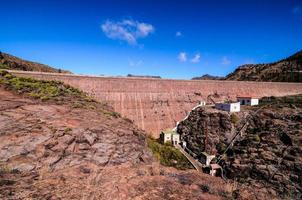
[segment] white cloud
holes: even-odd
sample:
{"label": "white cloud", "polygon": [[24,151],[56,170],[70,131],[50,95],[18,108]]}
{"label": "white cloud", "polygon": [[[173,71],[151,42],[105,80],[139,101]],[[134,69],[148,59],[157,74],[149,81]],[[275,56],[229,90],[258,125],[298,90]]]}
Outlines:
{"label": "white cloud", "polygon": [[181,62],[186,62],[187,60],[187,54],[184,52],[180,52],[178,56],[178,60]]}
{"label": "white cloud", "polygon": [[224,56],[222,59],[222,60],[221,64],[224,65],[229,65],[231,63],[230,58],[229,60],[227,56]]}
{"label": "white cloud", "polygon": [[144,62],[141,60],[136,61],[130,60],[129,60],[129,66],[134,67],[139,66]]}
{"label": "white cloud", "polygon": [[126,41],[127,43],[132,45],[136,45],[139,38],[144,38],[153,33],[155,29],[154,28],[151,24],[144,23],[132,20],[133,19],[128,19],[116,22],[115,22],[108,20],[100,26],[102,30],[108,38]]}
{"label": "white cloud", "polygon": [[175,37],[179,37],[183,35],[182,34],[180,31],[177,31],[175,35],[177,36]]}
{"label": "white cloud", "polygon": [[196,63],[200,62],[200,59],[201,57],[199,53],[197,53],[191,60],[192,63]]}
{"label": "white cloud", "polygon": [[300,6],[296,6],[292,8],[292,13],[296,15],[302,14],[302,7]]}

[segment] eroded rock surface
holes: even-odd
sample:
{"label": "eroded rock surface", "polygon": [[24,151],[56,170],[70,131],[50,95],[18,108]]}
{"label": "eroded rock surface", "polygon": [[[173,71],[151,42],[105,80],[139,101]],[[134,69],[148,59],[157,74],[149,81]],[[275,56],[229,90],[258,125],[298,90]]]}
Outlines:
{"label": "eroded rock surface", "polygon": [[[72,108],[72,102],[60,105],[26,99],[0,88],[0,199],[141,199],[226,199],[231,197],[231,187],[219,178],[213,178],[205,174],[199,174],[193,170],[181,171],[161,166],[153,158],[146,146],[144,133],[133,125],[130,121],[120,117],[106,114],[95,109],[79,108]],[[110,109],[104,113],[111,113]]]}
{"label": "eroded rock surface", "polygon": [[[300,199],[302,194],[302,127],[302,100],[301,95],[296,97],[289,97],[292,99],[290,103],[281,103],[277,101],[271,101],[269,105],[252,108],[247,107],[240,113],[236,114],[238,118],[237,120],[228,113],[223,111],[216,111],[210,108],[199,108],[193,111],[187,119],[179,124],[178,129],[181,135],[187,143],[188,148],[198,155],[205,150],[210,153],[216,154],[218,158],[230,142],[233,137],[243,125],[244,120],[247,115],[251,116],[249,124],[241,136],[239,135],[220,163],[223,167],[227,178],[241,182],[240,186],[241,190],[235,196],[239,198],[247,191],[247,193],[264,193],[272,197],[279,198]],[[208,133],[206,138],[206,128]]]}

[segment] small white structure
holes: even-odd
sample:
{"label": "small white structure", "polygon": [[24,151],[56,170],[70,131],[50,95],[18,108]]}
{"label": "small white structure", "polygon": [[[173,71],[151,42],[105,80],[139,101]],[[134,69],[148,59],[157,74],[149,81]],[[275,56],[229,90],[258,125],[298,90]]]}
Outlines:
{"label": "small white structure", "polygon": [[233,102],[228,103],[217,103],[215,104],[215,108],[218,109],[230,112],[240,112],[240,102]]}
{"label": "small white structure", "polygon": [[200,161],[207,166],[209,166],[211,162],[215,157],[215,155],[210,155],[205,152],[202,152],[200,157]]}
{"label": "small white structure", "polygon": [[213,176],[221,175],[222,173],[222,169],[220,165],[216,164],[211,164],[210,167],[210,175]]}
{"label": "small white structure", "polygon": [[240,103],[242,105],[247,105],[251,106],[258,105],[259,103],[259,99],[254,97],[248,96],[238,96],[237,99]]}
{"label": "small white structure", "polygon": [[205,106],[206,104],[206,102],[204,101],[199,101],[199,106]]}
{"label": "small white structure", "polygon": [[176,145],[180,143],[180,135],[174,131],[162,131],[160,135],[160,140],[164,143],[171,142],[171,144]]}

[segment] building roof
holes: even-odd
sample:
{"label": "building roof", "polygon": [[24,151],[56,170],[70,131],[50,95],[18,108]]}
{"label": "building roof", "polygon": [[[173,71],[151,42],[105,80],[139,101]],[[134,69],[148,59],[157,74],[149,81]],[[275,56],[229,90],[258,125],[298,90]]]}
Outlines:
{"label": "building roof", "polygon": [[221,169],[221,166],[217,164],[210,164],[211,169]]}
{"label": "building roof", "polygon": [[220,104],[236,104],[241,102],[237,101],[239,102],[233,102],[229,101],[231,102],[221,102],[215,103],[215,105]]}
{"label": "building roof", "polygon": [[237,98],[247,98],[254,99],[258,99],[258,97],[252,96],[237,96]]}
{"label": "building roof", "polygon": [[176,131],[170,130],[166,130],[161,132],[164,134],[179,134],[175,132]]}

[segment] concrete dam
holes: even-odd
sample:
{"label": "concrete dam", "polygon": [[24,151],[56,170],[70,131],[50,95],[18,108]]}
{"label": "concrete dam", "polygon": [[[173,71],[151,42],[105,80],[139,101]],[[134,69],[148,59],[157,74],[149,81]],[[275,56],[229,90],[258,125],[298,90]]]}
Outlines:
{"label": "concrete dam", "polygon": [[280,96],[297,94],[302,93],[302,83],[261,82],[229,81],[199,80],[182,80],[162,79],[142,78],[89,76],[69,74],[35,72],[13,71],[9,71],[15,75],[47,80],[55,80],[60,81],[84,91],[96,99],[107,103],[123,116],[133,120],[136,125],[154,137],[158,137],[161,130],[175,127],[176,123],[185,117],[190,110],[198,104],[200,100],[207,101],[208,95],[213,95],[226,97],[233,99],[238,95],[250,95],[259,97],[268,96]]}

